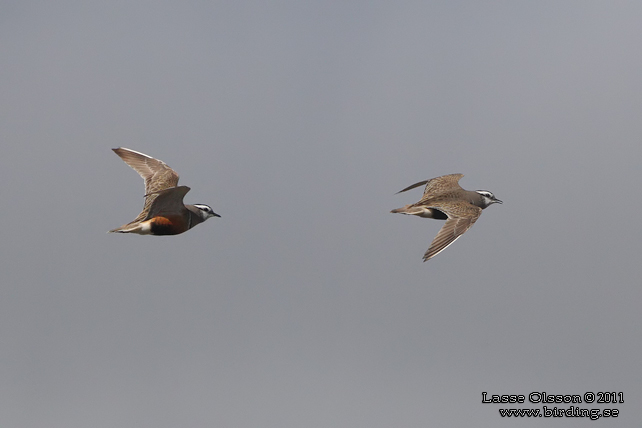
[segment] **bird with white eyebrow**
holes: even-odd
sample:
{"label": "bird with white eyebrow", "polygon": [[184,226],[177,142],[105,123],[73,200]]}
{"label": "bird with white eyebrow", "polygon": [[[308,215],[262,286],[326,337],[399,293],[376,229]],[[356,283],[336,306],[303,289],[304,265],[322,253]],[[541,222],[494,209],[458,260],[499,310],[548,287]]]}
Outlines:
{"label": "bird with white eyebrow", "polygon": [[501,200],[497,199],[491,192],[483,190],[469,191],[462,188],[458,183],[464,174],[450,174],[417,183],[401,190],[398,194],[426,184],[423,196],[418,202],[390,211],[390,212],[442,220],[447,220],[423,256],[424,262],[432,258],[444,250],[455,241],[475,223],[481,214],[482,210],[495,203],[502,204]]}
{"label": "bird with white eyebrow", "polygon": [[143,211],[131,222],[108,232],[131,233],[143,235],[174,235],[183,233],[211,217],[220,217],[207,205],[202,204],[186,205],[182,202],[184,197],[191,188],[184,186],[177,186],[179,178],[178,174],[165,163],[142,153],[126,148],[111,149],[126,163],[136,171],[145,180],[145,199]]}

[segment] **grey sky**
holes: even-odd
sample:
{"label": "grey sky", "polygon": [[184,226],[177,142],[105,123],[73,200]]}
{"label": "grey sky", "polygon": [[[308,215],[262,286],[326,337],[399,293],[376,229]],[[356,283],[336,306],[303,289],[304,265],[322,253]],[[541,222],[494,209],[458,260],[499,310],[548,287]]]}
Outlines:
{"label": "grey sky", "polygon": [[[0,427],[344,427],[385,428],[444,426],[541,427],[552,422],[543,418],[500,418],[497,404],[481,404],[481,394],[624,392],[625,403],[614,405],[579,404],[583,408],[619,408],[619,419],[599,422],[602,426],[637,426],[642,418],[640,243],[642,128],[642,3],[610,1],[468,2],[361,1],[290,2],[0,1],[0,177],[2,181],[0,268]],[[192,189],[185,202],[209,204],[221,216],[176,237],[123,236],[104,233],[133,219],[142,207],[143,181],[109,149],[122,145],[166,161]],[[505,204],[489,207],[470,231],[432,261],[420,261],[442,222],[390,214],[390,210],[418,200],[422,191],[393,194],[416,181],[461,171],[463,188],[491,190]],[[558,426],[584,427],[592,421],[576,418],[555,419]]]}

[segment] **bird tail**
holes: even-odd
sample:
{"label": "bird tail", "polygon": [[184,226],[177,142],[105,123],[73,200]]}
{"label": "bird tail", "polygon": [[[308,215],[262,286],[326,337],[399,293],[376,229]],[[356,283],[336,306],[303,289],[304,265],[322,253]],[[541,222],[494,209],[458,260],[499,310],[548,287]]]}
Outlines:
{"label": "bird tail", "polygon": [[410,215],[415,215],[419,214],[422,210],[421,208],[413,207],[410,205],[406,205],[406,206],[392,210],[391,213],[398,213]]}
{"label": "bird tail", "polygon": [[123,228],[121,227],[114,229],[108,231],[107,233],[128,233],[127,231],[123,230]]}
{"label": "bird tail", "polygon": [[129,223],[122,226],[108,231],[108,233],[139,233],[142,226],[138,223]]}

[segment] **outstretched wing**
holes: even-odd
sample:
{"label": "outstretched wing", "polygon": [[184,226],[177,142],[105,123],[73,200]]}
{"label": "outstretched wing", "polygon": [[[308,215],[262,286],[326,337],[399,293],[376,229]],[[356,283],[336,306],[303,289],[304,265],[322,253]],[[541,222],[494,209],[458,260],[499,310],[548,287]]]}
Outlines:
{"label": "outstretched wing", "polygon": [[150,218],[167,213],[175,214],[179,213],[185,209],[183,198],[190,190],[190,188],[186,186],[180,186],[163,190],[151,195],[147,195],[146,199],[151,199],[151,202],[149,210],[148,218]]}
{"label": "outstretched wing", "polygon": [[424,198],[428,195],[434,195],[450,191],[463,189],[459,186],[458,181],[465,175],[461,174],[450,174],[419,182],[414,184],[396,193],[400,193],[425,185],[424,194]]}
{"label": "outstretched wing", "polygon": [[397,194],[410,190],[423,185],[427,184],[430,180],[426,180],[414,184],[408,187],[403,189],[396,193]]}
{"label": "outstretched wing", "polygon": [[130,149],[122,148],[112,149],[120,158],[132,168],[144,179],[145,185],[145,195],[149,195],[166,189],[176,187],[179,179],[179,175],[165,163],[142,153]]}
{"label": "outstretched wing", "polygon": [[[447,212],[441,208],[441,211],[447,214],[448,218],[424,255],[424,262],[435,256],[444,250],[454,242],[474,224],[481,214],[482,209],[467,203],[461,203],[454,207],[450,206]],[[429,208],[440,209],[440,203]]]}

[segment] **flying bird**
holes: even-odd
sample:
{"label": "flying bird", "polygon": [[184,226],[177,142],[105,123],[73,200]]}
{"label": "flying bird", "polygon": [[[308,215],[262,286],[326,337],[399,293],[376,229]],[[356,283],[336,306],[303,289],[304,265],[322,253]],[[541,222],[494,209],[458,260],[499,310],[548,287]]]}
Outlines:
{"label": "flying bird", "polygon": [[497,199],[491,192],[483,190],[471,191],[466,190],[459,186],[458,182],[465,175],[461,174],[449,174],[414,184],[396,193],[401,193],[426,184],[423,196],[418,202],[390,211],[394,213],[398,213],[446,221],[426,252],[423,257],[424,262],[432,258],[441,252],[454,242],[475,223],[485,208],[495,203],[502,204],[501,200]]}
{"label": "flying bird", "polygon": [[182,200],[191,188],[184,186],[178,186],[179,175],[164,162],[139,152],[121,147],[112,150],[144,179],[145,185],[145,200],[142,212],[131,222],[110,231],[120,233],[133,233],[143,235],[174,235],[183,233],[211,217],[220,217],[207,205],[201,204],[185,205]]}

